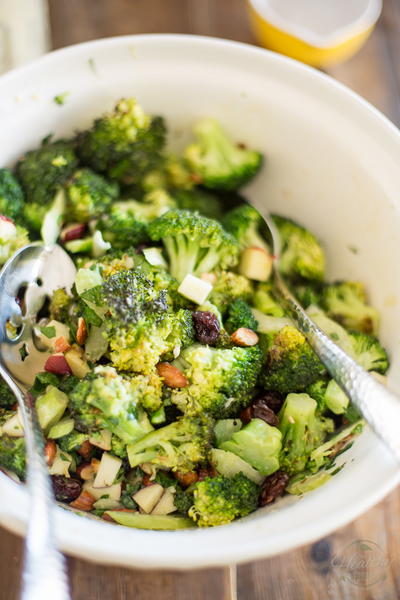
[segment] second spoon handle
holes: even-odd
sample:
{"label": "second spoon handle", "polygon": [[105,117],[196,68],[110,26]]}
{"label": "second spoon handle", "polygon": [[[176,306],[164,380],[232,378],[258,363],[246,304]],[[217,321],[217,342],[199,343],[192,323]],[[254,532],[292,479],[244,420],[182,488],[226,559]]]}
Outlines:
{"label": "second spoon handle", "polygon": [[348,396],[374,431],[390,449],[400,463],[400,437],[399,433],[400,421],[400,399],[389,391],[362,368],[321,330],[311,319],[289,291],[276,268],[274,274],[277,289],[286,309],[299,329],[304,335],[333,378]]}

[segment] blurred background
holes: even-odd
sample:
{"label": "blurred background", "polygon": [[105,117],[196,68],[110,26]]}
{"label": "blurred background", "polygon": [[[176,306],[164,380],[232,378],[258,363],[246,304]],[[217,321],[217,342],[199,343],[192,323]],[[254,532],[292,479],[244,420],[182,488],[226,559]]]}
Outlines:
{"label": "blurred background", "polygon": [[[107,36],[149,33],[178,33],[215,36],[268,47],[315,65],[356,91],[382,111],[396,124],[400,125],[400,0],[316,0],[0,0],[0,72],[4,72],[52,49]],[[318,542],[284,555],[230,569],[203,570],[190,573],[143,571],[98,566],[76,559],[68,559],[75,600],[151,600],[237,600],[393,600],[400,597],[400,492],[395,491],[381,503],[351,524]],[[371,588],[355,587],[351,582],[338,578],[331,570],[332,557],[350,544],[367,538],[378,544],[388,565],[379,584]],[[15,535],[0,531],[0,582],[0,600],[12,600],[18,596],[22,543]]]}

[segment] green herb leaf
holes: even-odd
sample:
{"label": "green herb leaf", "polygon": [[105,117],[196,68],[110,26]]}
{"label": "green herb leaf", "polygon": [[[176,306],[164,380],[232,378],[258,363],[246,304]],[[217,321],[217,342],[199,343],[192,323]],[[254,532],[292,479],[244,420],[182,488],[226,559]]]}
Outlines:
{"label": "green herb leaf", "polygon": [[39,328],[42,334],[48,338],[50,339],[56,336],[56,330],[54,326],[44,326]]}
{"label": "green herb leaf", "polygon": [[56,95],[53,99],[54,102],[58,105],[64,105],[66,99],[69,94],[69,92],[63,92],[62,94]]}

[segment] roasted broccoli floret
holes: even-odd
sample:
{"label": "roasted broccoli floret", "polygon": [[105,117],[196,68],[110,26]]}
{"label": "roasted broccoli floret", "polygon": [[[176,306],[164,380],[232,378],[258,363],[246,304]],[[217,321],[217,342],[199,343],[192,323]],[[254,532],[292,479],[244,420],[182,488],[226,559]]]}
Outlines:
{"label": "roasted broccoli floret", "polygon": [[267,351],[265,367],[262,371],[260,378],[260,382],[266,390],[272,390],[284,393],[303,391],[309,385],[315,381],[325,373],[325,368],[317,356],[311,348],[303,334],[293,326],[284,326],[274,337],[272,343]]}
{"label": "roasted broccoli floret", "polygon": [[84,442],[86,442],[89,438],[89,434],[74,430],[68,434],[58,439],[57,442],[61,450],[65,452],[69,452],[78,451]]}
{"label": "roasted broccoli floret", "polygon": [[242,249],[249,247],[258,247],[264,249],[269,253],[269,247],[265,240],[261,234],[260,229],[263,222],[261,215],[255,208],[248,204],[244,204],[234,208],[223,218],[222,223],[225,229],[235,237],[239,243]]}
{"label": "roasted broccoli floret", "polygon": [[134,98],[120,99],[113,111],[95,120],[92,126],[89,130],[81,132],[78,136],[78,153],[83,163],[88,165],[96,171],[105,173],[111,178],[126,184],[138,183],[146,173],[158,167],[161,161],[161,153],[165,144],[166,128],[162,117],[151,117],[145,114]]}
{"label": "roasted broccoli floret", "polygon": [[182,351],[175,364],[183,371],[189,382],[186,388],[172,390],[171,399],[183,413],[191,415],[206,413],[211,414],[217,418],[223,418],[236,415],[241,407],[245,406],[253,393],[262,362],[262,353],[257,346],[250,347],[216,348],[195,344]]}
{"label": "roasted broccoli floret", "polygon": [[227,318],[225,321],[225,327],[228,332],[231,333],[242,327],[251,329],[255,331],[257,330],[258,323],[253,314],[251,308],[248,303],[241,299],[237,299],[229,306],[228,311]]}
{"label": "roasted broccoli floret", "polygon": [[389,368],[389,358],[386,351],[382,346],[377,338],[371,335],[359,332],[351,332],[350,335],[355,357],[355,359],[365,370],[379,372],[377,373],[385,374]]}
{"label": "roasted broccoli floret", "polygon": [[230,439],[221,443],[219,447],[223,450],[232,452],[244,460],[261,473],[262,475],[267,476],[278,470],[280,465],[279,460],[281,449],[281,432],[275,427],[270,426],[264,421],[258,418],[254,418],[240,430],[235,432]]}
{"label": "roasted broccoli floret", "polygon": [[151,240],[162,241],[168,254],[170,266],[170,274],[181,282],[188,273],[199,275],[203,273],[212,271],[218,266],[223,269],[233,266],[237,263],[239,247],[235,239],[223,229],[219,222],[186,210],[173,209],[152,222],[149,226],[149,233]]}
{"label": "roasted broccoli floret", "polygon": [[0,376],[0,408],[10,409],[16,402],[16,398],[9,387]]}
{"label": "roasted broccoli floret", "polygon": [[66,292],[65,288],[60,288],[55,290],[50,300],[49,311],[50,315],[50,319],[54,319],[63,322],[68,322],[70,315],[70,311],[72,307],[73,302],[73,298]]}
{"label": "roasted broccoli floret", "polygon": [[346,328],[359,331],[370,334],[376,333],[379,322],[378,310],[367,304],[367,299],[364,285],[358,282],[346,281],[327,285],[324,289],[322,295],[322,306],[330,317],[342,324]]}
{"label": "roasted broccoli floret", "polygon": [[196,124],[193,130],[197,140],[187,147],[184,154],[187,163],[192,172],[205,187],[213,189],[230,190],[236,190],[252,179],[260,169],[264,158],[260,152],[247,149],[240,144],[236,144],[230,140],[218,122],[210,118],[206,118]]}
{"label": "roasted broccoli floret", "polygon": [[98,217],[107,212],[111,204],[116,201],[119,195],[119,187],[117,183],[108,181],[102,176],[87,168],[76,171],[66,185],[67,209],[67,213],[68,221],[88,222],[90,220]]}
{"label": "roasted broccoli floret", "polygon": [[322,281],[324,277],[325,265],[325,259],[324,252],[319,242],[313,234],[293,221],[278,215],[273,215],[273,219],[281,238],[281,246],[280,266],[282,274],[294,280],[302,279],[314,281]]}
{"label": "roasted broccoli floret", "polygon": [[153,431],[127,447],[128,457],[131,466],[134,467],[144,463],[150,463],[162,468],[176,470],[183,472],[192,471],[198,464],[207,460],[212,434],[212,424],[209,419],[183,417],[170,424]]}
{"label": "roasted broccoli floret", "polygon": [[0,215],[0,266],[4,264],[18,249],[29,243],[28,232],[24,228],[14,224],[14,222],[7,217]]}
{"label": "roasted broccoli floret", "polygon": [[128,443],[143,436],[152,429],[147,417],[141,406],[145,385],[136,386],[132,380],[117,373],[113,367],[105,366],[99,366],[79,382],[69,396],[70,402],[70,408],[77,429],[84,432],[106,428]]}
{"label": "roasted broccoli floret", "polygon": [[19,183],[9,169],[5,168],[0,168],[0,215],[4,215],[14,220],[20,216],[23,208],[24,200],[23,192]]}
{"label": "roasted broccoli floret", "polygon": [[308,386],[306,392],[317,401],[319,412],[323,412],[328,409],[335,414],[342,414],[346,412],[349,404],[349,399],[347,396],[334,380],[321,379]]}
{"label": "roasted broccoli floret", "polygon": [[213,478],[209,477],[196,484],[194,491],[194,505],[189,511],[189,516],[196,521],[199,527],[216,526],[226,524],[237,518],[246,516],[257,508],[260,489],[258,485],[249,480],[245,475],[239,473],[230,478],[220,475]]}
{"label": "roasted broccoli floret", "polygon": [[285,313],[282,307],[278,303],[274,297],[272,284],[268,282],[261,282],[257,284],[254,294],[252,298],[252,303],[256,309],[267,315],[275,317],[283,317]]}
{"label": "roasted broccoli floret", "polygon": [[244,276],[235,273],[231,271],[222,271],[218,276],[208,300],[218,308],[222,315],[226,314],[228,307],[237,299],[241,299],[247,302],[251,302],[254,291],[252,283],[249,279]]}
{"label": "roasted broccoli floret", "polygon": [[334,460],[338,455],[346,450],[351,446],[356,435],[358,435],[362,431],[364,424],[364,420],[359,420],[343,429],[329,438],[326,442],[313,449],[310,454],[307,468],[312,472],[315,472],[322,468],[327,468],[333,465]]}
{"label": "roasted broccoli floret", "polygon": [[304,393],[300,394],[289,394],[286,399],[279,415],[280,419],[279,428],[282,434],[282,450],[280,460],[281,468],[290,474],[300,472],[305,469],[310,457],[311,452],[323,442],[327,434],[334,430],[334,424],[332,420],[322,417],[317,414],[317,402],[307,394]]}
{"label": "roasted broccoli floret", "polygon": [[25,203],[23,209],[23,217],[29,228],[39,232],[44,216],[53,200],[57,190],[65,184],[77,167],[78,161],[71,142],[61,140],[56,142],[43,144],[39,149],[28,152],[21,158],[17,165],[17,175],[25,194]]}
{"label": "roasted broccoli floret", "polygon": [[182,189],[174,190],[171,192],[177,203],[178,208],[200,213],[202,215],[213,219],[220,220],[223,214],[223,209],[220,201],[217,196],[198,188],[188,190]]}
{"label": "roasted broccoli floret", "polygon": [[22,481],[25,477],[25,466],[26,462],[25,457],[25,442],[23,437],[10,437],[6,435],[2,435],[0,438],[0,467],[7,469],[15,473]]}

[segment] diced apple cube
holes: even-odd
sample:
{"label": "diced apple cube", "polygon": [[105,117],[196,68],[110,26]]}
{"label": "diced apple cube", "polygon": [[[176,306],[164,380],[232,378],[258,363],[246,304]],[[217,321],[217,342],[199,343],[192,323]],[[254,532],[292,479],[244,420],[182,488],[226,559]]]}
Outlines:
{"label": "diced apple cube", "polygon": [[68,478],[70,477],[69,469],[72,465],[73,459],[71,455],[57,447],[56,455],[52,464],[49,468],[50,475],[62,475]]}
{"label": "diced apple cube", "polygon": [[100,498],[100,499],[95,502],[94,501],[93,508],[100,510],[113,510],[117,509],[121,507],[121,504],[117,501],[111,498]]}
{"label": "diced apple cube", "polygon": [[1,428],[2,433],[7,435],[11,437],[24,437],[24,430],[22,422],[22,418],[18,408],[18,412],[6,421]]}
{"label": "diced apple cube", "polygon": [[103,487],[111,486],[114,482],[115,479],[122,464],[122,460],[104,451],[100,463],[93,486],[96,488]]}
{"label": "diced apple cube", "polygon": [[112,435],[111,431],[107,430],[102,430],[98,432],[89,437],[89,442],[93,445],[106,451],[111,450],[111,441]]}
{"label": "diced apple cube", "polygon": [[65,358],[67,363],[69,367],[72,372],[72,374],[79,378],[83,378],[89,373],[90,369],[86,361],[80,356],[78,351],[74,348],[65,353]]}
{"label": "diced apple cube", "polygon": [[166,515],[176,511],[177,510],[174,504],[174,494],[167,488],[159,501],[153,510],[151,514],[158,515]]}
{"label": "diced apple cube", "polygon": [[243,250],[240,260],[239,269],[240,274],[250,279],[263,282],[268,280],[272,271],[272,258],[270,254],[263,249],[256,247],[250,247]]}
{"label": "diced apple cube", "polygon": [[167,264],[162,254],[162,249],[155,247],[148,248],[144,248],[142,251],[145,258],[150,265],[154,266],[158,266],[166,268]]}
{"label": "diced apple cube", "polygon": [[96,501],[102,499],[107,496],[109,500],[119,501],[121,496],[121,483],[111,485],[107,487],[99,488],[94,487],[93,481],[87,481],[83,484],[82,489],[87,491],[94,497]]}
{"label": "diced apple cube", "polygon": [[157,483],[146,487],[140,490],[135,494],[133,495],[133,499],[145,513],[151,513],[160,500],[164,493],[164,489],[161,485]]}
{"label": "diced apple cube", "polygon": [[212,284],[191,274],[185,276],[178,289],[178,292],[183,296],[190,300],[199,305],[203,304],[213,288]]}

